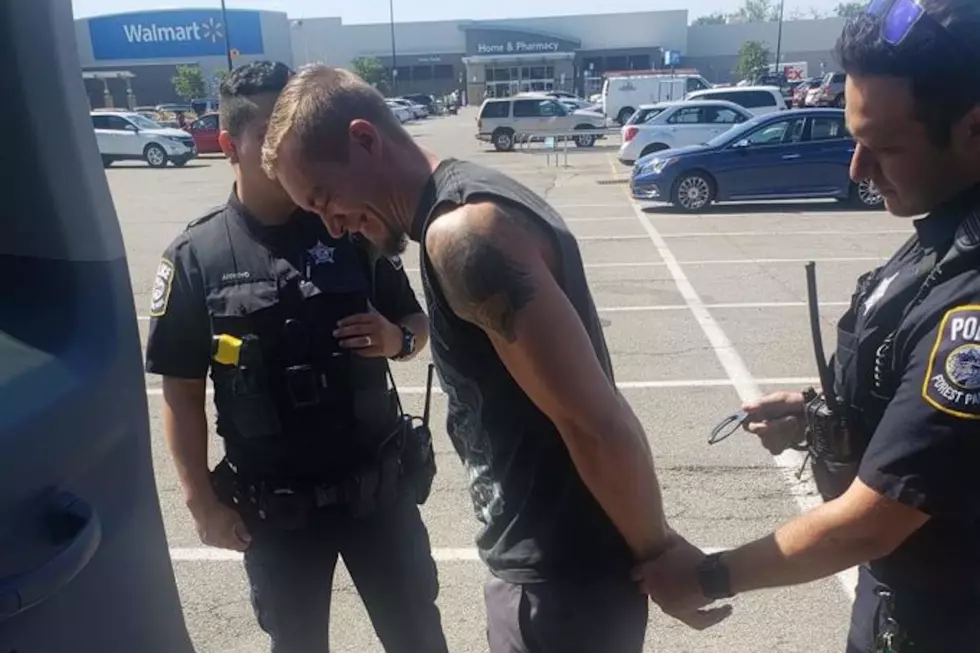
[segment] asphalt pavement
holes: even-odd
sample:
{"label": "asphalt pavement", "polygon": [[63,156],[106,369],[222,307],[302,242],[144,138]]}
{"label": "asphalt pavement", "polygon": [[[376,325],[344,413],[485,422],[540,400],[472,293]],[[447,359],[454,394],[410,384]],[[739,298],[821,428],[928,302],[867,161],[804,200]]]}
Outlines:
{"label": "asphalt pavement", "polygon": [[[663,486],[666,512],[673,527],[704,548],[727,548],[761,537],[818,500],[806,474],[798,480],[799,455],[774,458],[743,432],[713,447],[706,444],[710,428],[747,398],[778,389],[797,389],[816,381],[807,317],[804,264],[816,260],[826,347],[833,348],[835,322],[848,303],[857,276],[881,261],[911,234],[911,224],[882,212],[853,212],[834,202],[768,203],[719,206],[697,215],[683,215],[664,205],[633,203],[625,183],[629,171],[615,160],[617,137],[591,148],[573,148],[556,163],[541,146],[526,152],[497,153],[475,139],[475,110],[466,108],[459,116],[434,118],[407,127],[419,143],[440,155],[473,160],[503,170],[545,196],[560,211],[579,240],[587,275],[604,325],[619,385],[646,428]],[[837,653],[843,650],[853,589],[853,573],[806,585],[740,596],[730,619],[707,632],[694,632],[652,608],[646,651],[716,653]],[[159,378],[146,377],[157,484],[186,619],[199,653],[252,653],[269,648],[251,613],[244,572],[238,555],[201,546],[186,511],[161,431]],[[137,312],[144,339],[152,280],[162,251],[187,222],[228,198],[233,176],[222,157],[203,157],[182,168],[151,169],[142,164],[117,164],[106,171],[126,244]],[[472,547],[478,526],[470,505],[464,471],[445,433],[445,399],[440,393],[432,402],[439,471],[431,498],[423,509],[440,575],[440,609],[452,653],[487,651],[482,586],[487,572]],[[382,650],[348,575],[339,565],[331,617],[331,651],[369,653]],[[394,367],[407,409],[420,412],[428,355]],[[413,245],[403,259],[419,295],[417,250]],[[221,440],[212,437],[212,460],[221,458]]]}

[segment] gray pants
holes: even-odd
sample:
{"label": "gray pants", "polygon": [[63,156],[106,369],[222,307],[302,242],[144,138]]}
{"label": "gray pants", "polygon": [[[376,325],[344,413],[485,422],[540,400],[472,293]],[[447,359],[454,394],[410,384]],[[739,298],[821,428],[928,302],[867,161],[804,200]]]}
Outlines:
{"label": "gray pants", "polygon": [[491,576],[485,584],[489,647],[491,653],[638,653],[642,651],[648,616],[648,599],[629,578],[582,581],[566,580],[527,584],[513,584]]}

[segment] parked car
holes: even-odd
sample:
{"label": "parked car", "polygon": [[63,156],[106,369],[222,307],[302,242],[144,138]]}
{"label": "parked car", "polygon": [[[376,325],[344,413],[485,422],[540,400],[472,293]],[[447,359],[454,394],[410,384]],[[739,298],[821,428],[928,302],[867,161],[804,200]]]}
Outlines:
{"label": "parked car", "polygon": [[426,107],[402,98],[393,98],[391,101],[408,109],[415,119],[423,119],[428,117],[429,113]]}
{"label": "parked car", "polygon": [[[529,94],[505,98],[487,98],[482,104],[477,121],[477,139],[492,143],[497,151],[508,151],[513,149],[516,136],[539,138],[551,134],[581,130],[600,130],[606,127],[605,116],[599,113],[586,111],[568,111],[558,100],[542,95],[537,96]],[[576,145],[582,147],[592,147],[599,136],[595,134],[583,134],[573,138]]]}
{"label": "parked car", "polygon": [[431,95],[425,94],[409,94],[411,95],[406,95],[401,98],[415,104],[425,107],[427,111],[427,115],[437,115],[439,112],[435,98]]}
{"label": "parked car", "polygon": [[796,108],[801,108],[806,106],[807,97],[810,91],[819,87],[822,83],[822,78],[809,78],[799,83],[794,90],[792,101],[792,106]]}
{"label": "parked car", "polygon": [[838,109],[802,109],[797,111],[760,116],[742,124],[702,145],[663,151],[643,157],[636,162],[630,182],[631,193],[635,199],[666,201],[687,212],[699,211],[718,201],[831,198],[849,202],[858,207],[873,209],[883,206],[883,197],[869,180],[855,183],[849,178],[849,168],[855,145],[845,126],[844,112]]}
{"label": "parked car", "polygon": [[723,100],[732,102],[745,108],[757,116],[779,111],[786,110],[787,106],[780,88],[775,86],[736,86],[725,88],[715,88],[693,92],[686,95],[685,100]]}
{"label": "parked car", "polygon": [[151,167],[160,168],[165,167],[168,161],[178,168],[197,156],[198,152],[192,135],[182,130],[165,127],[134,112],[122,112],[94,111],[90,113],[103,164],[107,167],[116,161],[127,160],[145,160]]}
{"label": "parked car", "polygon": [[192,122],[186,128],[193,138],[199,154],[207,154],[222,153],[218,138],[220,132],[219,123],[219,117],[217,113],[212,113],[203,116]]}
{"label": "parked car", "polygon": [[387,105],[402,124],[414,120],[415,116],[413,111],[409,107],[390,99],[385,100]]}
{"label": "parked car", "polygon": [[695,101],[688,102],[674,102],[660,103],[646,107],[648,119],[644,122],[630,123],[622,128],[622,143],[619,153],[620,162],[630,166],[638,159],[658,151],[701,144],[727,131],[736,125],[752,119],[752,114],[745,108],[730,102],[713,100]]}
{"label": "parked car", "polygon": [[806,99],[806,106],[813,107],[835,107],[844,108],[845,104],[845,90],[846,74],[842,72],[828,72],[823,78],[821,84],[816,88],[810,90]]}

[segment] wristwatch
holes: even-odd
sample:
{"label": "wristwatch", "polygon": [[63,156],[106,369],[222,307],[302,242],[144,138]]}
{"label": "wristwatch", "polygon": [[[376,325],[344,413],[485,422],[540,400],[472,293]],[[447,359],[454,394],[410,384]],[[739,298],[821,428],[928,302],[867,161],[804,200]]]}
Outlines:
{"label": "wristwatch", "polygon": [[734,595],[731,590],[729,570],[722,557],[722,553],[714,553],[706,556],[697,567],[698,580],[702,594],[708,599],[725,599],[730,598]]}
{"label": "wristwatch", "polygon": [[402,332],[402,344],[401,349],[398,354],[391,358],[394,360],[401,360],[410,356],[414,353],[416,344],[416,337],[413,331],[409,328],[403,325],[399,325],[399,327]]}

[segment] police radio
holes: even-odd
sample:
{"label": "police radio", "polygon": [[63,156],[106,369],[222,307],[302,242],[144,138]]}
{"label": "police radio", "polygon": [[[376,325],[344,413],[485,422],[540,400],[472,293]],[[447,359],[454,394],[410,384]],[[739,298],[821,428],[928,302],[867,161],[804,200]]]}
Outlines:
{"label": "police radio", "polygon": [[422,417],[404,416],[405,432],[405,439],[402,456],[402,464],[404,472],[415,494],[417,505],[423,505],[428,499],[436,472],[436,465],[431,432],[429,425],[430,417],[432,388],[434,376],[434,365],[430,363],[427,370],[426,392]]}

